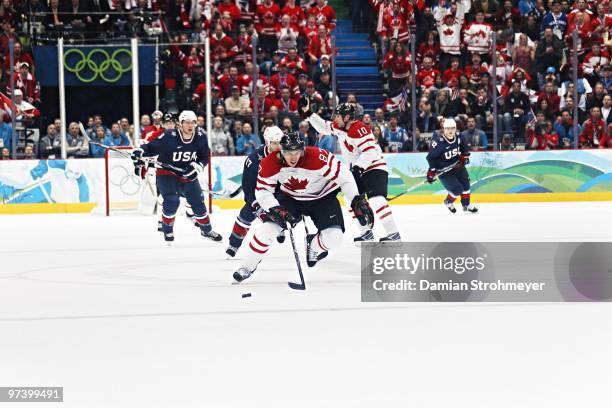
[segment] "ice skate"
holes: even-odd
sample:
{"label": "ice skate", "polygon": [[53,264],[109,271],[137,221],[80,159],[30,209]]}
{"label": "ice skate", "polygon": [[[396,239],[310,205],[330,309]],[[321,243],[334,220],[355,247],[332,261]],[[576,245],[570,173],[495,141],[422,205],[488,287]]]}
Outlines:
{"label": "ice skate", "polygon": [[307,263],[308,267],[314,267],[318,261],[322,260],[328,255],[327,251],[319,253],[315,251],[312,245],[312,242],[316,234],[310,234],[306,236],[307,246]]}

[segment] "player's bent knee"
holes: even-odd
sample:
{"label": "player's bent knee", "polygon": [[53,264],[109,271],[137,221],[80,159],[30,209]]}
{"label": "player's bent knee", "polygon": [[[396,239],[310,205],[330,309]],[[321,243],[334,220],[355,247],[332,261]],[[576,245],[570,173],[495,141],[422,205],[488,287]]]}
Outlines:
{"label": "player's bent knee", "polygon": [[320,232],[321,238],[325,246],[330,249],[333,249],[340,246],[342,242],[343,238],[343,233],[341,227],[333,226],[335,227],[326,228]]}
{"label": "player's bent knee", "polygon": [[277,224],[269,221],[264,223],[256,230],[253,237],[259,240],[265,244],[270,244],[274,240],[275,240],[278,235],[283,229]]}

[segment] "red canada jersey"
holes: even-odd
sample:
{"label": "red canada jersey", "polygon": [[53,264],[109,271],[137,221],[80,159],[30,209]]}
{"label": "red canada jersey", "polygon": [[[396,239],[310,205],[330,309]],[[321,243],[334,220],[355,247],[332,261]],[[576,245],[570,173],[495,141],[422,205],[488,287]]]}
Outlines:
{"label": "red canada jersey", "polygon": [[281,15],[286,14],[290,16],[290,20],[292,25],[300,26],[304,25],[306,19],[305,14],[303,10],[300,6],[288,7],[290,6],[286,5],[281,9]]}
{"label": "red canada jersey", "polygon": [[217,7],[217,9],[222,16],[223,14],[226,10],[234,21],[240,20],[241,16],[241,12],[240,8],[235,5],[237,4],[234,4],[230,3],[229,5],[223,4],[225,3],[220,3]]}
{"label": "red canada jersey", "polygon": [[329,30],[334,30],[336,25],[336,14],[333,8],[329,6],[318,7],[317,4],[308,10],[308,15],[314,15],[316,19],[318,25],[324,24]]}
{"label": "red canada jersey", "polygon": [[163,134],[165,129],[162,126],[158,127],[154,125],[150,125],[143,130],[142,136],[143,142],[148,143],[156,139]]}
{"label": "red canada jersey", "polygon": [[310,146],[305,148],[303,155],[295,167],[286,164],[280,153],[274,153],[267,156],[261,161],[258,173],[255,195],[258,203],[266,210],[279,205],[274,195],[276,187],[280,187],[281,192],[299,201],[312,201],[334,193],[336,189],[340,187],[345,197],[350,202],[358,193],[357,187],[352,175],[331,152],[315,147]]}
{"label": "red canada jersey", "polygon": [[411,57],[409,53],[402,56],[395,53],[395,51],[389,51],[385,57],[383,63],[383,67],[392,71],[392,77],[395,79],[407,78],[410,74],[411,66]]}
{"label": "red canada jersey", "polygon": [[278,5],[273,2],[270,7],[269,7],[264,4],[259,5],[256,10],[255,16],[256,24],[256,28],[257,32],[263,35],[273,36],[277,34],[275,29],[277,21],[277,18],[280,14],[280,9]]}
{"label": "red canada jersey", "polygon": [[214,35],[210,35],[210,40],[211,60],[216,61],[223,61],[228,60],[232,58],[237,54],[238,48],[232,38],[224,34],[219,38]]}
{"label": "red canada jersey", "polygon": [[440,73],[437,69],[433,69],[425,70],[427,69],[422,69],[417,72],[416,78],[418,85],[423,87],[427,89],[434,85],[436,77],[440,75]]}
{"label": "red canada jersey", "polygon": [[286,86],[290,88],[292,97],[296,98],[300,96],[299,87],[296,78],[290,74],[282,75],[281,73],[277,73],[271,77],[269,82],[275,93],[277,97],[280,97],[280,91],[282,87]]}

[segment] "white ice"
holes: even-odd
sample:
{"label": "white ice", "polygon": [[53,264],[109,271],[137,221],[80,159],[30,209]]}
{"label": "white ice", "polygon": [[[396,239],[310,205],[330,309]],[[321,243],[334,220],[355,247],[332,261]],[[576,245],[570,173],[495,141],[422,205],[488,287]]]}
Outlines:
{"label": "white ice", "polygon": [[[272,249],[251,279],[240,285],[231,285],[231,274],[239,262],[224,260],[224,247],[201,240],[197,230],[182,218],[177,221],[175,246],[169,248],[163,243],[154,218],[137,215],[109,217],[86,215],[0,216],[0,386],[64,386],[65,403],[51,406],[83,408],[154,407],[471,407],[590,407],[610,405],[612,342],[611,307],[607,304],[377,304],[360,302],[358,249],[351,244],[354,229],[350,225],[342,247],[314,269],[305,270],[307,291],[291,291],[286,282],[299,279],[288,241]],[[440,205],[393,206],[405,241],[611,241],[611,203],[542,203],[538,204],[481,204],[479,215],[451,214]],[[237,211],[214,211],[213,226],[227,237]],[[298,226],[297,246],[303,249],[303,227]],[[252,298],[240,297],[250,291]]]}

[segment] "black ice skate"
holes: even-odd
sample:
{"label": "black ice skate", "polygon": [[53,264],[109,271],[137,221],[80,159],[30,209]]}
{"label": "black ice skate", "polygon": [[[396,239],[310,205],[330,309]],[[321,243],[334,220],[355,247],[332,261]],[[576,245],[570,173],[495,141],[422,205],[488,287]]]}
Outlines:
{"label": "black ice skate", "polygon": [[471,204],[470,204],[466,206],[463,206],[463,211],[466,213],[477,213],[478,211],[478,209],[474,206]]}
{"label": "black ice skate", "polygon": [[240,267],[238,270],[233,273],[233,277],[235,281],[239,283],[248,278],[252,275],[255,270],[250,270],[244,267]]}
{"label": "black ice skate", "polygon": [[372,241],[374,240],[374,236],[372,231],[370,230],[368,230],[361,235],[353,239],[356,244],[360,244],[361,242]]}
{"label": "black ice skate", "polygon": [[228,259],[235,257],[236,254],[238,250],[238,248],[236,248],[230,245],[231,246],[228,246],[226,250],[227,258]]}
{"label": "black ice skate", "polygon": [[164,235],[164,239],[169,246],[174,240],[173,227],[173,226],[163,223],[161,223],[162,231]]}
{"label": "black ice skate", "polygon": [[451,213],[456,213],[456,209],[454,203],[446,198],[444,201],[445,206],[446,206]]}
{"label": "black ice skate", "polygon": [[379,242],[384,242],[401,241],[401,237],[398,231],[397,233],[392,233],[386,236],[379,239]]}
{"label": "black ice skate", "polygon": [[207,230],[206,232],[204,228],[201,228],[201,234],[203,237],[215,242],[221,242],[222,240],[222,236],[216,232],[211,229]]}
{"label": "black ice skate", "polygon": [[327,251],[319,253],[315,251],[312,246],[312,242],[316,234],[308,234],[306,238],[307,246],[307,263],[308,267],[314,267],[318,261],[322,260],[328,255]]}

